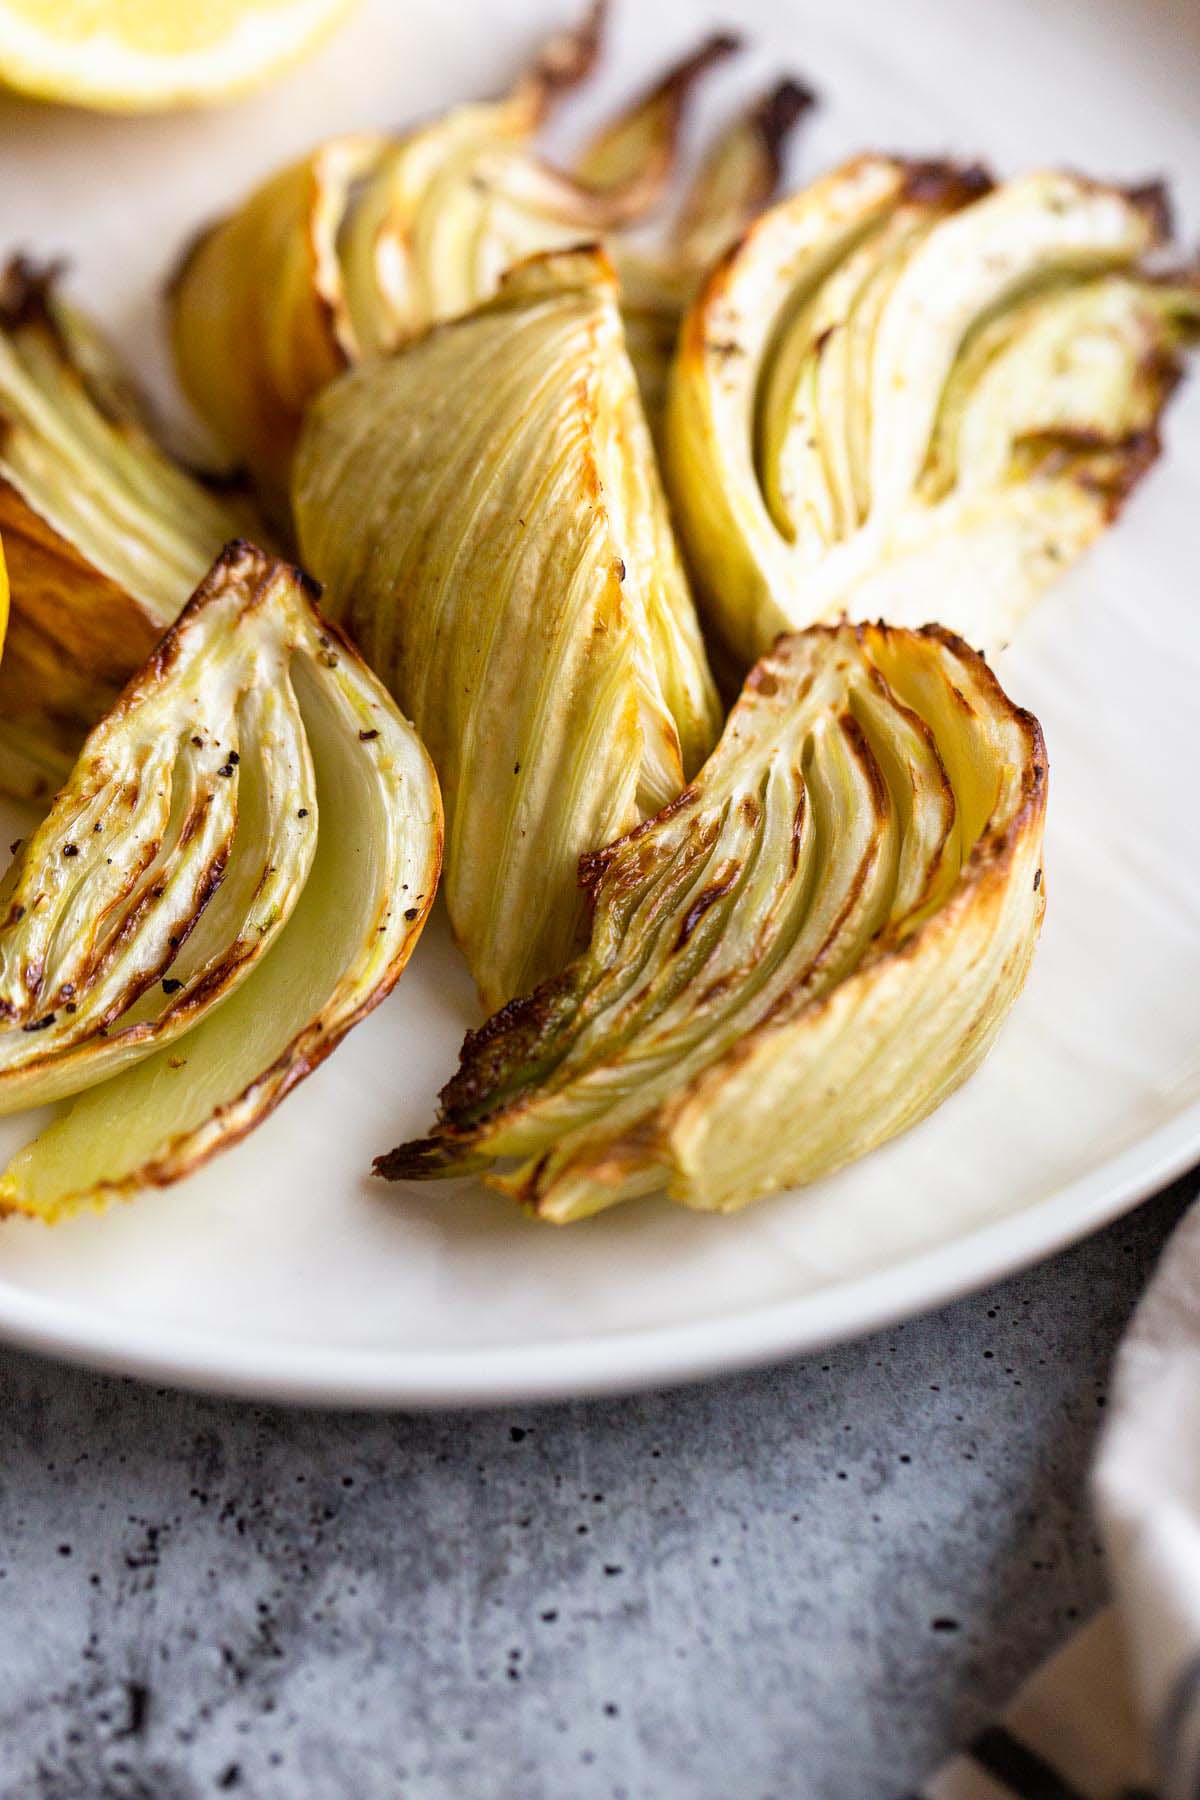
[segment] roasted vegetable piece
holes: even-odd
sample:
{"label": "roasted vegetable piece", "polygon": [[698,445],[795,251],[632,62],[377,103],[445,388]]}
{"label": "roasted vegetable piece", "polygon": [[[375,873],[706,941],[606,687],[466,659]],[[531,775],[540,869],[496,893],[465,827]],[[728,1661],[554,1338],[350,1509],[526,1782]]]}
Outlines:
{"label": "roasted vegetable piece", "polygon": [[1011,704],[980,657],[945,630],[841,625],[784,637],[753,670],[716,750],[691,786],[656,817],[580,864],[593,909],[590,946],[563,972],[468,1036],[433,1135],[379,1158],[377,1171],[392,1178],[431,1178],[476,1169],[540,1217],[563,1223],[659,1188],[689,1207],[721,1211],[826,1174],[922,1118],[976,1068],[1022,984],[1045,906],[1040,864],[1047,766],[1038,722]]}
{"label": "roasted vegetable piece", "polygon": [[247,545],[232,543],[112,711],[89,736],[71,778],[5,877],[0,934],[0,1112],[76,1094],[80,1097],[15,1158],[0,1182],[0,1209],[52,1219],[81,1206],[175,1180],[252,1129],[393,986],[421,930],[439,874],[441,823],[436,778],[415,734],[350,646],[318,616],[301,574]]}
{"label": "roasted vegetable piece", "polygon": [[709,278],[681,330],[665,429],[668,480],[709,621],[743,668],[783,630],[842,615],[915,624],[933,616],[988,649],[1002,645],[1033,598],[1101,531],[1158,452],[1158,417],[1177,373],[1175,346],[1200,317],[1200,285],[1146,274],[1143,260],[1165,236],[1165,207],[1159,190],[1120,190],[1065,173],[1036,173],[994,188],[981,172],[865,156],[767,212]]}
{"label": "roasted vegetable piece", "polygon": [[772,199],[782,174],[784,149],[795,122],[815,103],[811,89],[788,78],[768,92],[716,139],[700,166],[680,212],[658,250],[617,237],[610,237],[610,250],[619,275],[627,342],[652,430],[660,438],[670,370],[682,317],[710,268]]}
{"label": "roasted vegetable piece", "polygon": [[3,549],[3,540],[0,538],[0,654],[2,654],[7,631],[10,599],[7,566]]}
{"label": "roasted vegetable piece", "polygon": [[372,354],[391,351],[435,322],[455,317],[491,297],[506,269],[534,254],[610,235],[610,247],[628,269],[640,325],[632,347],[656,393],[662,386],[678,319],[713,246],[724,248],[774,191],[782,141],[809,97],[796,83],[784,83],[718,144],[660,253],[651,257],[627,242],[628,232],[661,202],[676,170],[681,126],[689,97],[703,73],[738,47],[729,34],[715,34],[595,136],[569,174],[540,159],[532,143],[551,106],[588,74],[598,55],[602,20],[597,6],[578,31],[555,38],[510,94],[495,102],[462,106],[398,139],[368,133],[335,139],[259,188],[237,211],[208,230],[189,248],[171,284],[172,334],[182,384],[227,449],[246,462],[282,513],[290,459],[305,403],[340,369]]}
{"label": "roasted vegetable piece", "polygon": [[446,896],[451,922],[486,1000],[496,1005],[560,965],[572,946],[580,912],[574,874],[579,855],[667,802],[703,759],[719,728],[719,715],[622,333],[612,270],[600,252],[577,252],[537,259],[507,277],[498,296],[479,311],[431,332],[392,359],[364,365],[329,388],[313,405],[298,452],[293,500],[304,563],[326,584],[328,603],[417,725],[438,769],[447,808]]}
{"label": "roasted vegetable piece", "polygon": [[0,672],[0,787],[28,798],[49,795],[64,778],[85,734],[106,711],[179,611],[223,544],[253,524],[247,507],[211,493],[160,447],[127,380],[99,335],[55,292],[54,273],[17,259],[0,275],[0,521],[12,582],[11,628]]}

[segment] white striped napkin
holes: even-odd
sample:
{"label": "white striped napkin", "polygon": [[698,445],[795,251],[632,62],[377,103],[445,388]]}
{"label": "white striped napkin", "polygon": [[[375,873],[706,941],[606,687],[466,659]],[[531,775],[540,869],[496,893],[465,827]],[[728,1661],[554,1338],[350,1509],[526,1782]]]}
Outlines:
{"label": "white striped napkin", "polygon": [[1114,1600],[1024,1684],[1007,1711],[919,1790],[927,1800],[1200,1800],[1200,1211],[1194,1205],[1171,1239],[1118,1352],[1108,1422],[1093,1472],[1093,1497],[1105,1545]]}

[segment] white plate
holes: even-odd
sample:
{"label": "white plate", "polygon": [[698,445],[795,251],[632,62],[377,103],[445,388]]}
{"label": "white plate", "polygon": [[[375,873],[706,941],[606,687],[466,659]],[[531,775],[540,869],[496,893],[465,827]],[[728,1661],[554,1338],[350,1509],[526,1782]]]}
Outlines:
{"label": "white plate", "polygon": [[[0,1233],[0,1332],[13,1341],[113,1368],[234,1392],[326,1402],[446,1404],[586,1393],[692,1377],[815,1346],[937,1303],[1095,1229],[1200,1155],[1200,807],[1197,803],[1200,627],[1195,548],[1200,497],[1200,372],[1168,416],[1168,453],[1108,540],[1039,609],[1000,671],[1012,694],[1042,717],[1052,765],[1046,930],[1030,982],[989,1063],[957,1097],[913,1133],[829,1182],[723,1221],[644,1203],[563,1232],[532,1224],[472,1184],[397,1190],[364,1179],[372,1154],[423,1128],[474,1008],[464,972],[436,919],[394,998],[250,1140],[183,1187],[55,1230],[9,1222]],[[1129,178],[1171,173],[1188,242],[1200,219],[1200,13],[1191,0],[1158,3],[894,0],[732,0],[728,7],[620,0],[601,99],[615,96],[731,14],[757,44],[742,68],[712,83],[713,116],[767,77],[792,68],[818,82],[827,103],[797,149],[798,175],[863,146],[984,156],[1007,172],[1047,160]],[[0,104],[5,166],[2,239],[73,256],[75,288],[108,318],[151,376],[162,376],[152,298],[175,248],[197,222],[287,155],[334,129],[401,121],[498,85],[570,0],[374,2],[315,63],[268,96],[227,111],[167,120],[113,121]],[[573,118],[597,114],[591,95]]]}

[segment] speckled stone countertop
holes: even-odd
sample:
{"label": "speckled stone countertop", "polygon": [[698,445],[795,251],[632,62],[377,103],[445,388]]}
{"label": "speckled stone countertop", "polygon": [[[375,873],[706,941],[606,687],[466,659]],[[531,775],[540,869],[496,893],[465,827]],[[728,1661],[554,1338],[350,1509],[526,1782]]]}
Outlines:
{"label": "speckled stone countertop", "polygon": [[1103,1597],[1103,1574],[1083,1492],[1114,1344],[1170,1227],[1195,1187],[1194,1177],[1058,1260],[926,1319],[775,1371],[660,1396],[503,1413],[414,1418],[293,1412],[202,1400],[0,1353],[5,1439],[0,1479],[0,1793],[26,1800],[185,1800],[230,1794],[272,1800],[735,1800],[895,1796],[925,1772]]}

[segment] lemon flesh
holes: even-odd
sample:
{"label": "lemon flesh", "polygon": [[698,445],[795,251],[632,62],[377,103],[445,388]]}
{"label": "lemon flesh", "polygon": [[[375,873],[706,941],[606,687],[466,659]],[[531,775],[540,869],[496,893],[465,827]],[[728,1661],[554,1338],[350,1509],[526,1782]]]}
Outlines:
{"label": "lemon flesh", "polygon": [[183,7],[174,0],[0,0],[0,84],[42,98],[115,111],[143,111],[219,101],[261,85],[312,48],[348,10],[352,0],[210,0],[202,7]]}

